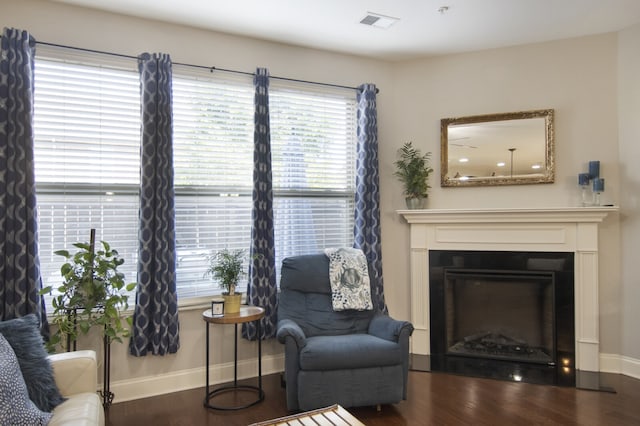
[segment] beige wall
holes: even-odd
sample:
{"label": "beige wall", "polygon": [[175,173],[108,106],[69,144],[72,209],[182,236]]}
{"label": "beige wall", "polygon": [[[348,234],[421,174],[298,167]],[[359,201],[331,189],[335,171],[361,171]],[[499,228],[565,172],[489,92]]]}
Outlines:
{"label": "beige wall", "polygon": [[[393,288],[393,306],[401,311],[409,310],[408,289],[407,226],[392,210],[404,207],[399,183],[392,177],[394,152],[402,142],[411,140],[419,147],[434,153],[436,170],[431,182],[433,187],[429,200],[430,208],[578,206],[577,173],[585,171],[588,160],[601,160],[601,172],[606,179],[605,202],[618,203],[620,190],[617,139],[616,34],[605,35],[425,59],[395,64],[391,128],[382,130],[380,153],[381,162],[383,219],[383,252],[386,294]],[[439,129],[440,118],[546,108],[555,108],[556,182],[550,185],[534,185],[476,188],[440,188]],[[603,225],[600,235],[602,247],[600,269],[601,352],[620,354],[620,263],[618,214],[613,214]]]}
{"label": "beige wall", "polygon": [[[419,147],[434,154],[436,172],[431,180],[430,208],[575,206],[578,202],[577,173],[584,170],[587,161],[598,159],[607,184],[606,202],[620,203],[620,164],[626,165],[618,158],[617,35],[611,34],[525,46],[394,63],[289,46],[93,11],[55,3],[31,0],[2,0],[2,25],[29,30],[40,41],[135,55],[145,51],[161,51],[171,54],[173,61],[249,71],[258,66],[268,67],[272,75],[354,86],[364,82],[374,82],[381,90],[378,97],[383,249],[385,292],[391,314],[401,319],[409,319],[408,227],[394,211],[404,208],[400,185],[392,175],[396,149],[404,142],[411,140]],[[534,109],[554,108],[556,112],[556,183],[551,185],[481,188],[439,188],[439,120],[444,117]],[[633,302],[626,302],[627,316],[621,313],[623,288],[621,281],[619,217],[615,213],[603,224],[600,275],[602,285],[600,297],[602,352],[640,357],[639,343],[634,341],[629,316],[637,308]],[[126,379],[145,378],[180,371],[200,371],[204,363],[204,328],[199,309],[180,312],[181,348],[178,354],[165,357],[134,358],[126,354],[126,345],[114,346],[112,381],[125,383]],[[227,364],[232,358],[232,329],[215,328],[213,358]],[[277,361],[283,350],[276,342],[266,342],[265,354]],[[256,344],[241,341],[241,357],[252,358]],[[637,45],[638,34],[629,34]],[[627,151],[638,150],[628,143]],[[628,159],[624,173],[632,166]],[[628,284],[623,291],[633,291]]]}
{"label": "beige wall", "polygon": [[640,360],[640,334],[637,327],[640,309],[640,275],[637,262],[640,249],[640,175],[638,164],[640,153],[640,53],[638,49],[640,43],[640,24],[620,33],[619,52],[619,100],[618,104],[620,133],[619,138],[619,154],[621,185],[620,195],[621,217],[622,298],[622,342],[620,353],[636,360]]}

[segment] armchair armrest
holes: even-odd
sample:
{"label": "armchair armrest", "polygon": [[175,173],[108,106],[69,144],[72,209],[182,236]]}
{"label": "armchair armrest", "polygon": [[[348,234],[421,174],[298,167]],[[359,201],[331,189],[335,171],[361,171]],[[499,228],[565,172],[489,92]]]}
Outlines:
{"label": "armchair armrest", "polygon": [[414,329],[413,325],[409,322],[396,320],[384,314],[377,314],[370,323],[368,331],[371,335],[397,343],[400,347],[403,354],[403,363],[402,367],[403,373],[403,399],[407,398],[408,369],[409,363],[409,339]]}
{"label": "armchair armrest", "polygon": [[49,359],[53,368],[55,382],[62,395],[66,397],[72,395],[80,393],[89,392],[94,393],[97,389],[97,363],[95,351],[89,350],[83,350],[79,351],[69,352],[49,355]]}
{"label": "armchair armrest", "polygon": [[396,320],[387,315],[379,314],[374,316],[369,325],[368,333],[377,337],[394,342],[398,342],[401,334],[411,335],[413,331],[413,325],[409,322]]}
{"label": "armchair armrest", "polygon": [[296,322],[290,319],[278,320],[276,337],[280,343],[285,344],[285,370],[284,374],[286,386],[287,407],[291,410],[297,410],[299,407],[297,378],[299,370],[299,366],[300,350],[306,346],[306,337],[304,332]]}
{"label": "armchair armrest", "polygon": [[298,348],[298,350],[306,346],[306,337],[303,331],[299,325],[293,321],[289,319],[284,319],[279,321],[277,325],[277,332],[276,336],[279,342],[285,344],[286,342],[286,338],[289,337],[293,338]]}

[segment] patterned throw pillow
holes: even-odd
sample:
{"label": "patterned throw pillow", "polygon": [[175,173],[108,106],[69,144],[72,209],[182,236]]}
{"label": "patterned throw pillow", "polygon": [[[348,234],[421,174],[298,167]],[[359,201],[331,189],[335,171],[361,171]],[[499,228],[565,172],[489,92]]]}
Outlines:
{"label": "patterned throw pillow", "polygon": [[371,294],[367,260],[364,254],[361,250],[353,248],[332,248],[325,249],[325,253],[329,259],[329,275],[332,292],[332,306],[334,311],[351,310],[356,310],[361,311],[373,309]]}
{"label": "patterned throw pillow", "polygon": [[9,425],[16,426],[23,425],[28,426],[47,425],[53,414],[40,411],[29,398],[26,385],[22,376],[16,355],[7,340],[0,333],[0,425]]}
{"label": "patterned throw pillow", "polygon": [[41,411],[50,412],[65,400],[61,395],[55,383],[52,367],[49,360],[39,328],[39,321],[35,314],[30,314],[23,317],[0,322],[0,332],[10,344],[18,360],[23,378],[27,386],[29,397]]}

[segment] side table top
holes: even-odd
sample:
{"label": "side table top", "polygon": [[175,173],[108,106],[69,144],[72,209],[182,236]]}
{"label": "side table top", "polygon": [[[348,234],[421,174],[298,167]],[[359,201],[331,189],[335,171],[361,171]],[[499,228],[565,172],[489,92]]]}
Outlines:
{"label": "side table top", "polygon": [[202,312],[203,321],[216,324],[235,324],[255,321],[264,317],[265,312],[264,308],[255,306],[240,306],[240,312],[236,313],[226,313],[220,316],[213,316],[210,308]]}

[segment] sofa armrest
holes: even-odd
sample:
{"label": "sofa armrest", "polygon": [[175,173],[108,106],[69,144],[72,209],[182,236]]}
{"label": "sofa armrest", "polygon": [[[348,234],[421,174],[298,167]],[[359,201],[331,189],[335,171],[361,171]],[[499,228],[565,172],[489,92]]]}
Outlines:
{"label": "sofa armrest", "polygon": [[306,346],[306,337],[303,331],[299,325],[292,320],[288,319],[284,319],[279,321],[277,325],[277,332],[276,337],[280,343],[285,344],[288,337],[292,337],[295,342],[298,349],[299,350]]}
{"label": "sofa armrest", "polygon": [[411,335],[413,331],[413,325],[409,322],[396,320],[387,315],[379,314],[374,316],[369,325],[368,333],[377,337],[394,342],[398,342],[399,338],[403,332],[407,337]]}
{"label": "sofa armrest", "polygon": [[96,392],[97,388],[97,363],[95,351],[89,350],[82,350],[80,351],[68,352],[49,355],[49,359],[53,368],[55,381],[62,395],[66,397],[76,394],[86,392]]}

